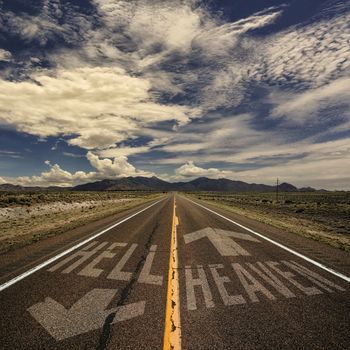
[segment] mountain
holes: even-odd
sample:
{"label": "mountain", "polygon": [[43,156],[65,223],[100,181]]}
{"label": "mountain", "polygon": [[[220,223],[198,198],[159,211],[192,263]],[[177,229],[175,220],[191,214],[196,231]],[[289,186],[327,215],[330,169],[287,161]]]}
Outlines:
{"label": "mountain", "polygon": [[[303,187],[298,190],[301,192],[315,192],[316,190],[314,188],[310,187]],[[324,190],[318,190],[321,191],[326,191]]]}
{"label": "mountain", "polygon": [[5,183],[0,185],[0,189],[1,191],[16,192],[20,192],[25,190],[24,187],[17,185],[16,185]]}
{"label": "mountain", "polygon": [[128,190],[170,190],[171,184],[165,181],[161,180],[156,177],[149,178],[139,176],[141,177],[127,177],[113,180],[107,179],[100,181],[79,185],[74,187],[73,190],[80,191],[105,191]]}
{"label": "mountain", "polygon": [[[71,188],[63,187],[26,187],[9,184],[4,184],[0,185],[0,191],[17,192],[59,191],[69,190],[78,191],[107,191],[130,190],[175,191],[200,191],[245,192],[272,192],[276,190],[276,187],[263,184],[248,183],[241,181],[236,181],[223,178],[219,179],[210,179],[205,177],[201,177],[188,182],[181,182],[171,183],[160,179],[156,177],[128,177],[117,179],[106,179],[99,181],[79,185]],[[292,192],[299,191],[297,187],[287,183],[281,183],[279,186],[279,191],[284,192]],[[307,191],[316,191],[310,187],[307,187]]]}
{"label": "mountain", "polygon": [[[298,191],[298,188],[293,185],[292,185],[288,183],[281,183],[279,186],[279,191],[284,192],[293,192]],[[316,191],[310,187],[308,187],[309,191]]]}
{"label": "mountain", "polygon": [[[226,179],[210,179],[205,177],[201,177],[188,182],[181,182],[171,183],[161,180],[156,177],[147,178],[143,177],[127,177],[125,178],[110,180],[105,180],[79,185],[73,188],[73,190],[80,191],[103,191],[126,190],[147,190],[170,191],[215,191],[250,192],[268,192],[275,191],[275,186],[271,186],[262,184],[249,184],[245,182]],[[288,192],[299,191],[296,187],[287,183],[283,183],[279,185],[279,190]]]}
{"label": "mountain", "polygon": [[3,184],[0,184],[0,192],[30,192],[55,191],[65,191],[73,189],[70,187],[50,186],[48,187],[32,186],[25,186],[15,185],[7,183]]}

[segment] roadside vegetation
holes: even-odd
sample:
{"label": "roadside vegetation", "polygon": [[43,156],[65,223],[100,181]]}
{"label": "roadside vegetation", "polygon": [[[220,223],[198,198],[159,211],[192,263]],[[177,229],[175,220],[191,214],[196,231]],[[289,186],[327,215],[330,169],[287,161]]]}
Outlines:
{"label": "roadside vegetation", "polygon": [[164,193],[145,191],[92,192],[75,192],[65,191],[63,192],[28,192],[22,193],[4,192],[0,192],[0,253],[35,242],[44,238],[56,235],[77,227],[118,213],[159,197]]}
{"label": "roadside vegetation", "polygon": [[195,193],[186,193],[191,197],[202,200],[231,211],[259,221],[315,240],[324,242],[343,250],[350,251],[350,192],[312,192],[308,193],[298,192],[279,193],[278,200],[275,193],[238,193],[199,192]]}

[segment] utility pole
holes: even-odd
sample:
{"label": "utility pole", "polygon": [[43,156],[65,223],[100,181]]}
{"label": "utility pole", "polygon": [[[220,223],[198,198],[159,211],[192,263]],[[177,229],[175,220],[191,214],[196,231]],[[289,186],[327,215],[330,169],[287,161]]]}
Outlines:
{"label": "utility pole", "polygon": [[279,180],[277,177],[276,186],[276,200],[278,203],[278,196],[279,184]]}

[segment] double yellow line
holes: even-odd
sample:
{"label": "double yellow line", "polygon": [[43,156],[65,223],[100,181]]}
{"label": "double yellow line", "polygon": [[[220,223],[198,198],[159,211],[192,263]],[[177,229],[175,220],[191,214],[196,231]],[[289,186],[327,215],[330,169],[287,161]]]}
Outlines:
{"label": "double yellow line", "polygon": [[165,350],[181,350],[181,335],[180,312],[179,280],[178,259],[177,231],[178,219],[176,215],[176,200],[174,195],[172,226],[170,250],[169,266],[168,277],[167,298],[165,322],[165,326],[163,348]]}

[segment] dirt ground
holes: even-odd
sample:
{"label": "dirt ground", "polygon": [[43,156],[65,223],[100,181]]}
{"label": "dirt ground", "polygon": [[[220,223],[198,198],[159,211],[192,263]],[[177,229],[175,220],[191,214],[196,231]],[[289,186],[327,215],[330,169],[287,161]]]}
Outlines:
{"label": "dirt ground", "polygon": [[40,240],[44,238],[62,233],[86,223],[94,221],[117,213],[131,208],[160,196],[162,194],[157,193],[143,192],[123,192],[117,193],[93,193],[89,192],[41,193],[25,194],[2,193],[0,196],[0,253]]}
{"label": "dirt ground", "polygon": [[280,193],[277,201],[276,194],[272,193],[225,193],[203,192],[201,193],[188,193],[189,196],[206,201],[229,210],[263,222],[315,240],[324,242],[338,248],[348,251],[350,251],[350,192],[327,192],[321,193],[317,192],[307,193]]}

